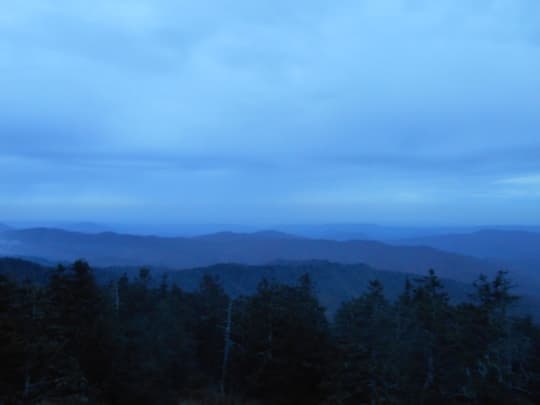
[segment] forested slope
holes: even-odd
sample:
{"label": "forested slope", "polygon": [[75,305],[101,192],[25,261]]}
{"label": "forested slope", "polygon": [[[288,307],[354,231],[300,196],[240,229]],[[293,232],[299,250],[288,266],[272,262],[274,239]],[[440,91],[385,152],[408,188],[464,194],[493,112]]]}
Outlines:
{"label": "forested slope", "polygon": [[329,320],[316,296],[310,275],[301,275],[293,286],[267,280],[261,281],[253,294],[231,298],[212,275],[204,275],[195,291],[188,292],[163,279],[153,287],[150,271],[143,269],[132,280],[124,276],[106,285],[97,285],[92,269],[83,261],[70,266],[56,268],[45,285],[17,283],[0,276],[0,400],[10,404],[27,403],[176,404],[188,401],[211,404],[252,403],[266,404],[373,403],[417,404],[448,403],[532,404],[540,402],[540,330],[526,318],[512,316],[509,311],[517,299],[511,292],[511,282],[503,272],[493,279],[481,278],[474,284],[472,302],[456,304],[450,301],[442,283],[433,272],[404,286],[396,298],[388,301],[381,281],[371,280],[366,291],[343,303]]}

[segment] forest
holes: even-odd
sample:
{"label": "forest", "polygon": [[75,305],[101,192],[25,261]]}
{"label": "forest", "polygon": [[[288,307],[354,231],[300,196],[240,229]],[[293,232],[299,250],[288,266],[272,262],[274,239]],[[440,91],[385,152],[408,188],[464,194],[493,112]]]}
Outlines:
{"label": "forest", "polygon": [[392,302],[385,297],[383,284],[377,280],[370,281],[368,288],[330,314],[320,304],[314,291],[314,284],[307,274],[300,277],[295,285],[285,285],[271,279],[262,279],[253,295],[228,297],[216,275],[205,275],[195,291],[185,291],[162,274],[157,281],[149,269],[143,267],[135,277],[124,275],[105,285],[97,283],[91,266],[82,260],[67,266],[60,265],[50,273],[44,283],[17,280],[0,275],[0,404],[365,404],[540,404],[540,329],[529,317],[516,315],[510,310],[519,298],[512,293],[512,281],[504,271],[492,278],[478,277],[468,301],[458,303],[451,302],[442,282],[432,269],[423,277],[407,280],[400,295]]}

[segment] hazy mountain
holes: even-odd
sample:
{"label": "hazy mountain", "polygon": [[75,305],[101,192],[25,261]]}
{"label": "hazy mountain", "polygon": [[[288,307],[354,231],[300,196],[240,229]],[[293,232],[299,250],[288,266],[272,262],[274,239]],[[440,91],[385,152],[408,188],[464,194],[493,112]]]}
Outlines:
{"label": "hazy mountain", "polygon": [[[276,226],[275,229],[286,232],[311,238],[318,238],[339,240],[364,239],[383,241],[397,241],[404,239],[430,237],[434,235],[444,235],[460,233],[465,234],[480,231],[488,227],[481,226],[388,226],[373,224],[357,224],[346,223],[342,224],[306,225],[284,225]],[[501,225],[499,226],[490,226],[489,229],[504,231],[523,231],[540,233],[540,227],[536,226]]]}
{"label": "hazy mountain", "polygon": [[416,237],[436,234],[444,232],[446,228],[441,229],[429,227],[430,228],[398,226],[385,226],[374,224],[361,224],[346,223],[342,224],[304,225],[282,225],[275,228],[285,232],[292,233],[306,237],[339,240],[348,240],[357,239],[382,241]]}
{"label": "hazy mountain", "polygon": [[476,256],[492,263],[497,267],[511,270],[514,279],[520,290],[528,293],[537,294],[540,289],[540,233],[518,230],[498,230],[485,230],[469,233],[438,235],[434,235],[427,237],[403,240],[394,242],[400,245],[419,246],[427,246],[459,254]]}
{"label": "hazy mountain", "polygon": [[107,225],[97,223],[89,222],[79,222],[77,223],[72,223],[65,225],[59,226],[59,228],[75,232],[92,233],[98,233],[109,232],[113,229]]}
{"label": "hazy mountain", "polygon": [[522,231],[496,230],[483,230],[478,232],[468,233],[439,235],[398,241],[397,244],[403,244],[420,246],[428,246],[457,253],[479,257],[490,258],[525,260],[540,260],[540,233]]}
{"label": "hazy mountain", "polygon": [[287,233],[269,230],[259,231],[252,233],[221,232],[193,237],[192,239],[204,240],[209,241],[216,241],[229,242],[233,240],[238,241],[244,241],[252,239],[274,240],[277,239],[301,239],[301,237]]}
{"label": "hazy mountain", "polygon": [[463,234],[489,229],[505,231],[520,231],[540,233],[540,226],[509,225],[471,226],[404,226],[361,223],[296,224],[269,224],[249,225],[212,223],[204,224],[176,224],[172,223],[164,224],[111,223],[81,222],[65,222],[43,221],[39,222],[19,221],[5,224],[16,229],[45,228],[61,229],[75,232],[92,233],[114,232],[123,234],[163,236],[168,237],[186,237],[203,236],[218,233],[249,233],[266,232],[266,230],[316,239],[349,240],[357,239],[393,242],[406,239],[429,237],[436,235]]}
{"label": "hazy mountain", "polygon": [[259,265],[279,260],[327,260],[342,263],[365,263],[376,268],[404,272],[423,274],[430,268],[434,268],[440,276],[470,282],[480,273],[493,274],[497,269],[497,265],[468,256],[445,252],[428,247],[404,246],[394,246],[372,241],[341,241],[306,239],[273,232],[250,234],[223,233],[193,238],[172,238],[126,235],[112,233],[86,234],[53,229],[6,230],[0,234],[0,253],[5,255],[31,256],[56,261],[70,261],[84,257],[96,266],[129,266],[148,265],[172,268],[187,268],[213,265],[219,263],[235,263]]}
{"label": "hazy mountain", "polygon": [[12,228],[19,229],[44,228],[60,229],[74,232],[91,233],[97,233],[110,232],[126,234],[142,235],[147,236],[149,235],[171,237],[190,237],[225,232],[248,233],[260,231],[268,227],[253,226],[234,224],[176,224],[172,223],[160,224],[114,223],[78,222],[32,221],[16,221],[8,223]]}

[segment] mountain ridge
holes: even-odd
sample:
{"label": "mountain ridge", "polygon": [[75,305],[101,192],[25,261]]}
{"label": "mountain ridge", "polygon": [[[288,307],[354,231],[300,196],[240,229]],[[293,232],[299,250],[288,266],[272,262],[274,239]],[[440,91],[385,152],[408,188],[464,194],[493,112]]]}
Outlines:
{"label": "mountain ridge", "polygon": [[227,262],[232,262],[253,265],[261,265],[278,260],[302,261],[309,260],[327,260],[345,264],[362,262],[379,269],[423,274],[430,268],[434,268],[441,276],[469,282],[480,273],[494,274],[498,268],[492,263],[472,257],[442,251],[429,247],[391,245],[376,241],[362,240],[339,241],[285,236],[281,233],[235,234],[222,234],[194,238],[127,235],[110,232],[87,234],[47,228],[36,228],[23,230],[11,230],[0,233],[0,254],[39,257],[51,261],[72,261],[82,257],[98,266],[143,265],[183,269]]}
{"label": "mountain ridge", "polygon": [[485,229],[474,232],[436,235],[418,238],[412,238],[396,241],[396,244],[413,246],[427,246],[453,252],[477,257],[526,260],[531,259],[535,259],[540,260],[540,233],[520,230],[505,231],[496,229]]}

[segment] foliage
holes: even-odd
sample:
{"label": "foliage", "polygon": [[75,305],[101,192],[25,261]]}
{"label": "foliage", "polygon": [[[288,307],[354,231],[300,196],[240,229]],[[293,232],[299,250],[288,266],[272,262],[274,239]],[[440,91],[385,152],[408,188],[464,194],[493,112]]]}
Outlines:
{"label": "foliage", "polygon": [[262,279],[253,295],[232,298],[226,294],[217,278],[209,275],[203,277],[197,290],[189,293],[170,283],[166,276],[155,282],[150,271],[144,268],[132,279],[125,275],[105,286],[98,286],[89,264],[79,261],[68,267],[59,266],[44,283],[37,284],[0,277],[0,403],[13,404],[53,403],[151,404],[205,403],[212,404],[256,403],[265,404],[300,404],[333,403],[337,404],[520,403],[538,403],[540,398],[540,331],[530,319],[511,315],[511,307],[518,298],[511,293],[512,285],[505,272],[501,272],[491,281],[482,275],[474,285],[474,292],[469,302],[452,305],[441,282],[432,270],[423,278],[406,282],[401,295],[392,302],[385,297],[383,284],[374,279],[363,294],[342,304],[332,322],[317,300],[311,278],[305,274],[293,285],[285,285],[272,280]]}

